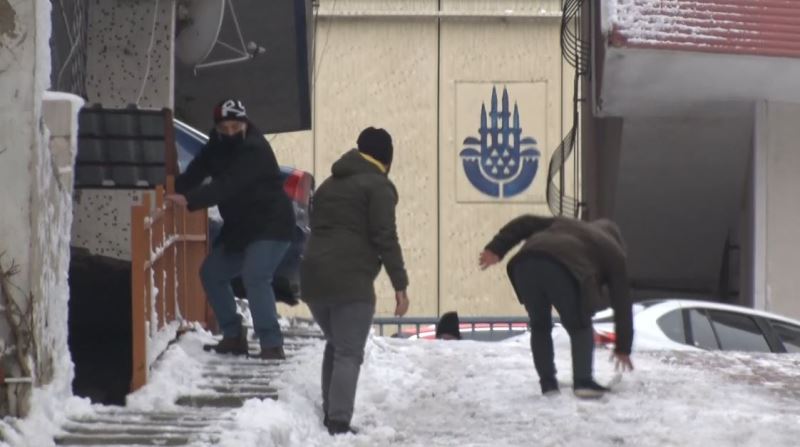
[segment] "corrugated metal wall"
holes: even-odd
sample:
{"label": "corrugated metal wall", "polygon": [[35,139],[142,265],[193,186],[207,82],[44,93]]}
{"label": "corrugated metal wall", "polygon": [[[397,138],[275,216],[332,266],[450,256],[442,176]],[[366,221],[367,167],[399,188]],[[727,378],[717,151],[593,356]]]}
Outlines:
{"label": "corrugated metal wall", "polygon": [[610,44],[617,46],[698,51],[732,54],[745,54],[769,56],[800,57],[800,2],[792,0],[628,0],[609,0],[616,5],[611,7],[613,27]]}

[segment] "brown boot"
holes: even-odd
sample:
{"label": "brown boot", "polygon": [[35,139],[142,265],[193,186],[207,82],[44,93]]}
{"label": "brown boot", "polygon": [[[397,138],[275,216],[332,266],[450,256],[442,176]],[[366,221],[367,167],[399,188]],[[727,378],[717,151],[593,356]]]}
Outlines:
{"label": "brown boot", "polygon": [[206,351],[213,351],[219,354],[247,355],[248,351],[247,332],[246,328],[242,327],[241,326],[239,335],[235,337],[223,337],[221,341],[216,344],[207,344],[202,347]]}
{"label": "brown boot", "polygon": [[264,360],[285,360],[286,356],[284,350],[282,346],[277,346],[279,347],[265,348],[262,347],[261,351],[258,355],[257,358]]}

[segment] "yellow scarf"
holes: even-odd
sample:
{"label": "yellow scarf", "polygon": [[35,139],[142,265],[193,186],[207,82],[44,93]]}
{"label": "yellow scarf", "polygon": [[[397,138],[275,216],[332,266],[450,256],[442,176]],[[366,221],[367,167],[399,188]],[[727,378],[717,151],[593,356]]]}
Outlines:
{"label": "yellow scarf", "polygon": [[383,174],[387,174],[387,169],[385,165],[373,157],[367,154],[360,152],[358,153],[366,160],[378,167]]}

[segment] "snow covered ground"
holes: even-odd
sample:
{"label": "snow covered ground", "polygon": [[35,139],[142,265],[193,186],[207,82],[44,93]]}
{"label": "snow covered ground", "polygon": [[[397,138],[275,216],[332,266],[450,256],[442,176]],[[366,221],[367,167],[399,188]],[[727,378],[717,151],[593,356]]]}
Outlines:
{"label": "snow covered ground", "polygon": [[[625,375],[612,394],[600,401],[580,401],[569,390],[571,375],[568,339],[564,333],[556,332],[557,362],[563,393],[555,398],[544,398],[539,393],[526,336],[495,344],[466,341],[424,341],[374,337],[368,342],[353,425],[360,429],[359,435],[331,438],[320,424],[319,372],[323,342],[315,343],[297,352],[276,384],[280,392],[280,401],[252,401],[231,413],[235,423],[225,427],[222,446],[537,446],[795,446],[800,438],[800,402],[790,388],[800,380],[800,356],[750,356],[743,354],[699,353],[718,362],[702,362],[703,357],[668,352],[634,353],[636,371]],[[194,334],[175,346],[160,367],[152,386],[132,397],[132,404],[145,407],[169,405],[169,395],[191,386],[191,373],[203,336]],[[605,383],[615,375],[605,350],[596,351],[596,378]],[[762,371],[742,369],[748,359],[753,359]],[[771,370],[772,378],[757,376]]]}
{"label": "snow covered ground", "polygon": [[[272,446],[705,446],[796,446],[800,433],[800,355],[752,355],[737,353],[694,353],[659,351],[633,353],[636,371],[626,374],[611,395],[599,401],[581,401],[572,396],[568,337],[556,331],[557,364],[563,394],[550,398],[540,396],[526,336],[502,342],[434,341],[373,337],[369,340],[359,388],[354,426],[360,429],[359,434],[331,438],[320,423],[319,372],[323,341],[314,341],[294,353],[275,382],[281,400],[249,400],[243,408],[228,411],[218,429],[222,432],[221,447]],[[202,363],[214,355],[201,352],[201,344],[209,340],[208,333],[187,334],[164,355],[148,385],[130,397],[129,405],[140,409],[171,410],[174,397],[194,389]],[[596,351],[596,374],[599,382],[609,382],[615,374],[604,349]],[[64,411],[86,413],[97,407],[72,404]]]}

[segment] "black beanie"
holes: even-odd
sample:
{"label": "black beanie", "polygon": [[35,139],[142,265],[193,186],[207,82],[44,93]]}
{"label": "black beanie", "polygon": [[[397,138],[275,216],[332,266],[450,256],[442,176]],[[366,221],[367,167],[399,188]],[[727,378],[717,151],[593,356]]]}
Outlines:
{"label": "black beanie", "polygon": [[459,318],[457,312],[453,311],[454,312],[448,312],[442,315],[436,327],[436,338],[441,338],[444,334],[450,335],[457,339],[461,339]]}
{"label": "black beanie", "polygon": [[392,163],[393,155],[393,147],[390,134],[385,130],[381,128],[377,129],[373,127],[368,127],[361,132],[357,141],[358,150],[361,152],[374,158],[389,167]]}
{"label": "black beanie", "polygon": [[233,120],[246,122],[247,120],[246,110],[241,100],[233,99],[227,99],[218,103],[214,108],[213,115],[214,123],[216,124],[222,121],[229,120]]}

